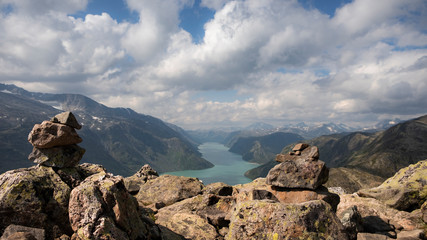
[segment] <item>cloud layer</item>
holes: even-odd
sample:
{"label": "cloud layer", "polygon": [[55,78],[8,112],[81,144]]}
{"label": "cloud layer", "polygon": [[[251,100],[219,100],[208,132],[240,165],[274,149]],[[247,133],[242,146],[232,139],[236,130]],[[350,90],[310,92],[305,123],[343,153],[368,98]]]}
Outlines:
{"label": "cloud layer", "polygon": [[255,121],[264,121],[280,125],[290,121],[323,122],[342,122],[362,125],[388,117],[406,118],[427,113],[427,2],[422,0],[405,1],[397,0],[356,0],[337,9],[333,18],[314,9],[305,9],[295,0],[241,1],[203,0],[200,5],[216,10],[215,17],[204,25],[205,33],[203,41],[195,44],[190,33],[179,27],[179,11],[195,3],[189,0],[142,1],[128,0],[127,6],[139,14],[139,23],[118,22],[107,13],[100,15],[88,15],[83,19],[77,19],[68,15],[85,8],[88,0],[60,1],[0,0],[0,81],[19,85],[28,89],[45,92],[71,92],[85,94],[109,106],[131,107],[139,112],[152,115],[187,128],[209,127],[219,125],[245,125]]}

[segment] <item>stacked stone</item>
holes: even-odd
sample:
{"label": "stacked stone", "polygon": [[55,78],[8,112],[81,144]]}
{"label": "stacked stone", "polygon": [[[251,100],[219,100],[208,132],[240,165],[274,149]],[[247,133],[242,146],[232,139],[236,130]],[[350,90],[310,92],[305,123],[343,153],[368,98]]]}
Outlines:
{"label": "stacked stone", "polygon": [[281,163],[270,170],[267,176],[267,184],[277,187],[296,189],[294,188],[315,190],[323,184],[327,182],[329,173],[329,171],[324,162],[319,160],[319,149],[315,146],[310,146],[304,143],[299,143],[293,148],[292,152],[285,154],[278,154],[276,157],[276,161]]}
{"label": "stacked stone", "polygon": [[45,166],[57,168],[64,168],[75,167],[83,157],[85,150],[77,145],[78,143],[82,142],[82,140],[75,130],[82,127],[71,112],[64,112],[55,116],[49,121],[44,121],[40,124],[35,124],[31,132],[29,133],[28,140],[33,146],[33,150],[28,157],[30,161]]}
{"label": "stacked stone", "polygon": [[339,196],[329,192],[327,188],[321,185],[327,182],[329,174],[329,171],[324,162],[319,159],[319,149],[315,146],[311,146],[304,143],[299,143],[287,154],[278,154],[276,157],[276,161],[280,163],[271,169],[267,176],[266,183],[269,185],[270,189],[269,189],[278,200],[283,203],[300,203],[313,200],[323,200],[327,202],[332,206],[333,210],[336,210],[339,200]]}

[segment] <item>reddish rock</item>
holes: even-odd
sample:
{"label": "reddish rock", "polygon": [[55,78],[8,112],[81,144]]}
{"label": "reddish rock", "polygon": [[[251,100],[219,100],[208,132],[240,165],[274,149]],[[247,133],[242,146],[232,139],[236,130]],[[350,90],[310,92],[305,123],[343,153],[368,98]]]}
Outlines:
{"label": "reddish rock", "polygon": [[33,162],[44,166],[60,168],[75,167],[79,162],[82,158],[86,150],[74,144],[65,146],[49,148],[38,148],[34,147],[32,152],[29,156],[28,159]]}
{"label": "reddish rock", "polygon": [[73,128],[63,124],[57,123],[53,123],[49,121],[44,121],[40,124],[36,124],[33,128],[28,137],[28,141],[35,147],[40,148],[50,148],[58,146],[62,146],[76,144],[82,142],[82,140]]}
{"label": "reddish rock", "polygon": [[[71,226],[74,231],[73,239],[145,239],[148,234],[148,226],[142,222],[139,216],[137,201],[127,191],[125,187],[121,176],[113,176],[102,172],[94,175],[87,178],[77,187],[72,190],[69,203],[69,217]],[[113,238],[107,238],[110,234]]]}
{"label": "reddish rock", "polygon": [[71,112],[67,111],[69,112],[65,112],[58,114],[51,119],[51,122],[64,124],[73,128],[77,129],[81,129],[82,127],[78,122],[74,115]]}
{"label": "reddish rock", "polygon": [[309,144],[303,143],[299,143],[297,144],[296,144],[292,150],[292,151],[296,152],[297,151],[302,151],[308,147],[309,147]]}
{"label": "reddish rock", "polygon": [[274,187],[270,187],[269,191],[276,197],[279,202],[284,203],[301,203],[314,200],[322,200],[330,204],[333,210],[335,212],[340,201],[340,197],[336,194],[329,192],[326,187],[321,187],[315,190],[299,189],[286,189]]}

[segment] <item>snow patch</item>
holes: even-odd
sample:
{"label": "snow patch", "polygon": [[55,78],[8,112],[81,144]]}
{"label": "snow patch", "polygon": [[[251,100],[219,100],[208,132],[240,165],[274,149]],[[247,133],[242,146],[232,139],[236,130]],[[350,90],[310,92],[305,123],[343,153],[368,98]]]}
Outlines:
{"label": "snow patch", "polygon": [[1,92],[11,94],[16,94],[8,90],[4,89],[5,90],[1,90]]}

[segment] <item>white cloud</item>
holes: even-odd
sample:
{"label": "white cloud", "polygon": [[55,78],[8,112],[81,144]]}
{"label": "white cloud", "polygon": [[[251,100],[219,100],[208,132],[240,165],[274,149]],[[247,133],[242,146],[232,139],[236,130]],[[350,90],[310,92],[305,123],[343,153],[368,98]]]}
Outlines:
{"label": "white cloud", "polygon": [[[288,121],[309,121],[364,122],[395,115],[408,116],[426,113],[427,77],[427,26],[420,23],[427,20],[427,2],[420,0],[407,1],[389,0],[356,0],[337,10],[333,18],[314,9],[306,10],[295,0],[241,1],[203,0],[200,5],[216,10],[215,17],[204,25],[205,35],[202,42],[194,44],[190,34],[179,27],[179,11],[195,2],[190,0],[144,1],[128,0],[126,4],[140,15],[137,23],[119,23],[106,13],[99,15],[88,15],[82,20],[66,15],[85,8],[87,1],[70,1],[64,2],[44,0],[37,7],[34,1],[23,0],[15,1],[0,0],[0,6],[13,5],[13,11],[0,14],[0,81],[15,83],[30,90],[58,92],[82,92],[110,106],[131,107],[140,112],[153,115],[188,128],[218,124],[245,124],[251,121],[269,121],[277,123]],[[228,92],[227,100],[221,101],[203,96],[204,91],[218,92],[219,96]],[[236,92],[235,99],[230,99],[230,89]]]}

